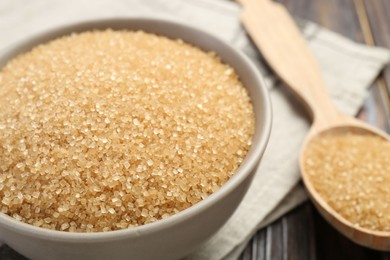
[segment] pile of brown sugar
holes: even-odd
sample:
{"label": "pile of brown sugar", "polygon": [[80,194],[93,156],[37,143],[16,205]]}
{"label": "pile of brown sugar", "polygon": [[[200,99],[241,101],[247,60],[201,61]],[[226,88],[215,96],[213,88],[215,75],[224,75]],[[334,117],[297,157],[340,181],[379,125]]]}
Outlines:
{"label": "pile of brown sugar", "polygon": [[63,37],[39,46],[9,62],[0,72],[0,184],[0,211],[16,219],[39,227],[74,232],[91,232],[116,230],[150,223],[177,213],[201,201],[220,188],[235,172],[247,154],[254,131],[254,111],[247,92],[233,69],[224,63],[213,53],[207,53],[180,40],[174,40],[140,31],[120,31],[106,30],[81,33]]}
{"label": "pile of brown sugar", "polygon": [[316,190],[331,207],[347,220],[356,225],[368,229],[380,231],[390,231],[390,142],[382,138],[369,134],[349,133],[345,134],[326,135],[313,140],[309,145],[305,155],[304,166],[310,180]]}

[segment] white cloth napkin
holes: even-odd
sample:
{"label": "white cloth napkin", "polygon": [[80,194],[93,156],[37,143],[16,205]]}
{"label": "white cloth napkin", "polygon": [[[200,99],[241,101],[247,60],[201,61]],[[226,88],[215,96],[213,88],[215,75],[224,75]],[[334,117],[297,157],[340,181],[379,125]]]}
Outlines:
{"label": "white cloth napkin", "polygon": [[[297,161],[299,148],[309,127],[305,113],[297,102],[275,82],[262,65],[260,56],[247,37],[239,21],[239,6],[233,2],[221,0],[116,0],[70,0],[64,1],[42,0],[1,0],[0,8],[0,51],[14,42],[54,26],[82,20],[101,18],[145,16],[166,18],[195,26],[205,30],[228,42],[248,55],[252,59],[267,78],[273,105],[273,127],[270,142],[259,169],[247,194],[237,210],[228,222],[219,232],[188,259],[236,259],[254,233],[306,199],[306,195],[301,186],[297,185],[300,178]],[[354,115],[362,104],[367,93],[367,89],[390,58],[390,52],[384,49],[368,47],[354,43],[336,34],[322,28],[312,23],[302,22],[301,28],[320,64],[332,97],[339,108],[347,114]]]}

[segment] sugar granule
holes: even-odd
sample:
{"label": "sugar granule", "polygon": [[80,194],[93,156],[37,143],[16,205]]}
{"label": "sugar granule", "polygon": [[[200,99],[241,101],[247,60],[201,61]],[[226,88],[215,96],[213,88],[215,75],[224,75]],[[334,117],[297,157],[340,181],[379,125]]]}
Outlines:
{"label": "sugar granule", "polygon": [[316,190],[331,207],[347,220],[357,226],[373,230],[382,231],[390,231],[390,143],[384,139],[370,134],[352,133],[345,134],[334,134],[325,135],[311,141],[305,154],[304,167],[310,181]]}
{"label": "sugar granule", "polygon": [[66,36],[41,45],[9,62],[0,72],[0,206],[2,212],[24,222],[44,228],[74,232],[92,232],[116,230],[150,223],[177,213],[197,203],[219,189],[235,172],[249,150],[254,129],[254,112],[247,92],[231,67],[222,63],[215,53],[207,53],[180,40],[174,40],[140,31],[120,31],[106,30],[87,32]]}

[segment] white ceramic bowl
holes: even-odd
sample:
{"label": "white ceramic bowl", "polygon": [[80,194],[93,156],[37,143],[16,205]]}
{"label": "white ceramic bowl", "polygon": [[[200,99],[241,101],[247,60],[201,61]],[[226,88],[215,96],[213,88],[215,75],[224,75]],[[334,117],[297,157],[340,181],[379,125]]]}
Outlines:
{"label": "white ceramic bowl", "polygon": [[162,35],[172,38],[180,38],[189,43],[208,51],[214,51],[227,63],[234,67],[244,85],[247,89],[252,100],[256,117],[255,133],[252,146],[246,158],[234,176],[216,192],[197,204],[169,218],[138,227],[109,232],[87,233],[71,233],[44,229],[20,222],[0,212],[0,239],[18,252],[31,259],[147,259],[178,259],[197,249],[204,242],[214,234],[228,219],[236,209],[246,192],[266,147],[271,129],[271,105],[267,91],[261,76],[248,58],[222,41],[200,30],[176,23],[162,20],[139,18],[132,19],[118,19],[91,21],[70,25],[52,30],[27,40],[7,51],[0,57],[0,68],[18,54],[30,50],[33,46],[72,32],[80,32],[93,29],[104,29],[108,28],[117,29],[140,30]]}

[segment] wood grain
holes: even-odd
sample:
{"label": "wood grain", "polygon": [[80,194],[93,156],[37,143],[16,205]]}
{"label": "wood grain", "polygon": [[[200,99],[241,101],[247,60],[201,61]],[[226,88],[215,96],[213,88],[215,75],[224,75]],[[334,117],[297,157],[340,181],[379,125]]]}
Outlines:
{"label": "wood grain", "polygon": [[287,237],[285,238],[287,241],[287,245],[285,253],[286,257],[285,259],[291,260],[310,259],[315,259],[317,250],[315,245],[317,244],[316,238],[311,235],[314,229],[314,221],[312,213],[313,209],[311,208],[310,204],[306,204],[308,205],[301,206],[300,213],[296,214],[293,213],[289,214],[287,219],[283,219],[282,223],[287,230]]}
{"label": "wood grain", "polygon": [[327,1],[319,0],[278,0],[278,2],[283,3],[292,15],[307,20],[315,22],[331,30],[339,33],[357,42],[365,43],[364,38],[361,31],[357,14],[354,10],[354,0],[325,0]]}
{"label": "wood grain", "polygon": [[[383,47],[390,48],[390,6],[389,1],[383,0],[370,1],[364,0],[355,0],[355,3],[358,10],[360,6],[362,19],[360,19],[361,24],[365,23],[367,33],[364,35],[367,43],[370,44]],[[387,66],[383,72],[383,76],[378,80],[378,84],[380,89],[380,97],[383,103],[385,109],[383,112],[383,117],[387,119],[385,125],[385,129],[390,133],[390,66]]]}
{"label": "wood grain", "polygon": [[[269,226],[254,236],[241,257],[241,260],[264,260],[283,259],[288,260],[315,259],[316,254],[315,241],[311,233],[314,227],[314,224],[311,212],[312,210],[311,205],[307,203],[306,205],[300,207],[292,213],[288,214],[281,220]],[[251,255],[247,254],[251,251]]]}

